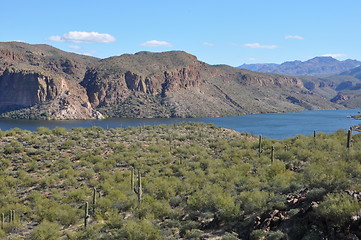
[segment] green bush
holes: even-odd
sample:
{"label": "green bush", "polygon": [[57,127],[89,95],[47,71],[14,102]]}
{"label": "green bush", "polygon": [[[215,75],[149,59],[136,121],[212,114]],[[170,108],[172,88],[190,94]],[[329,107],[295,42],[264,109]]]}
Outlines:
{"label": "green bush", "polygon": [[30,236],[30,240],[56,240],[60,239],[61,235],[61,231],[60,233],[61,228],[60,227],[57,223],[49,222],[45,220],[46,221],[42,221],[38,226],[36,226]]}
{"label": "green bush", "polygon": [[343,227],[351,221],[351,217],[357,214],[361,207],[361,203],[356,199],[354,199],[350,196],[343,193],[341,194],[335,193],[327,194],[325,200],[321,202],[316,211],[320,216],[326,220],[328,224],[338,227]]}
{"label": "green bush", "polygon": [[116,239],[138,240],[141,239],[155,240],[159,240],[162,239],[160,232],[157,226],[156,226],[149,221],[147,220],[129,220],[124,223],[124,225],[120,230],[119,234]]}
{"label": "green bush", "polygon": [[255,213],[263,211],[267,209],[267,202],[270,197],[271,194],[268,192],[266,192],[258,190],[253,190],[255,191],[249,191],[241,192],[238,198],[240,202],[241,208],[244,212],[249,213]]}

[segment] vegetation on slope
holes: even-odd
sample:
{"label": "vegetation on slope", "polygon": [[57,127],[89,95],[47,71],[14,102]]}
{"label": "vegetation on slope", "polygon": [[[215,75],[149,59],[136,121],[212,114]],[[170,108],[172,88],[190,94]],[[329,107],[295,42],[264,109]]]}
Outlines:
{"label": "vegetation on slope", "polygon": [[212,237],[216,239],[319,239],[354,239],[361,236],[360,226],[361,170],[361,140],[359,135],[352,136],[352,148],[346,148],[347,134],[342,130],[330,135],[319,133],[315,136],[299,136],[279,141],[264,138],[259,148],[259,138],[204,124],[182,124],[106,130],[97,127],[68,130],[61,128],[51,130],[41,127],[35,132],[14,129],[0,133],[0,183],[0,217],[4,216],[0,237],[5,239],[196,239]]}

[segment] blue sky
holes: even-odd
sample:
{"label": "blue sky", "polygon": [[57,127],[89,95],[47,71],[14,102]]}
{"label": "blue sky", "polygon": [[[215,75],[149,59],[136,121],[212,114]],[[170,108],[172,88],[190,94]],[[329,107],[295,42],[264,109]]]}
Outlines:
{"label": "blue sky", "polygon": [[156,0],[141,1],[105,0],[71,0],[52,1],[48,0],[13,0],[1,2],[1,13],[2,25],[0,29],[0,41],[21,41],[34,44],[45,43],[64,50],[102,58],[141,51],[150,51],[157,52],[175,50],[182,50],[197,56],[202,61],[212,64],[227,64],[235,67],[245,63],[271,62],[276,63],[293,60],[306,60],[316,56],[331,55],[340,60],[348,58],[361,60],[361,33],[360,29],[361,19],[361,0],[305,0],[301,1],[271,0],[237,0],[210,1],[196,0],[168,1]]}

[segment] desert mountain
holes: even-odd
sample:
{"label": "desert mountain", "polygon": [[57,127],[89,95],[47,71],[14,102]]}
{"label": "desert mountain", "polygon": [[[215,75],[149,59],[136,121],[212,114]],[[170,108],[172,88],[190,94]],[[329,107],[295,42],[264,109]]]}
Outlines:
{"label": "desert mountain", "polygon": [[299,78],[274,74],[258,73],[222,65],[213,66],[200,61],[194,56],[184,52],[176,51],[160,53],[141,52],[136,54],[129,54],[103,59],[99,59],[65,52],[47,45],[34,45],[13,42],[9,43],[0,43],[0,112],[3,117],[22,118],[66,119],[78,119],[101,118],[105,116],[124,117],[204,117],[269,112],[298,111],[308,109],[333,109],[341,106],[331,102],[307,89]]}
{"label": "desert mountain", "polygon": [[254,71],[269,73],[274,73],[295,76],[305,75],[310,76],[316,76],[321,77],[335,75],[348,70],[352,69],[361,65],[361,61],[353,60],[349,59],[342,61],[337,60],[331,57],[316,57],[309,60],[303,62],[301,61],[291,61],[280,64],[243,64],[237,68],[244,69],[248,69]]}
{"label": "desert mountain", "polygon": [[351,76],[360,80],[361,80],[361,66],[354,68],[350,70],[340,73],[339,75],[344,76]]}
{"label": "desert mountain", "polygon": [[361,105],[361,67],[356,67],[356,68],[349,70],[333,76],[324,77],[298,76],[303,82],[305,87],[314,93],[324,97],[335,103],[340,104],[346,107],[351,108],[359,108]]}

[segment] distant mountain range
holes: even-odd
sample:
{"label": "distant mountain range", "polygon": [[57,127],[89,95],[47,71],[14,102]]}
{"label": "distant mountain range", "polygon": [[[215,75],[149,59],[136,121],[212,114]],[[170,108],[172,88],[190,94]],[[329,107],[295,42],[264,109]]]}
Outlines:
{"label": "distant mountain range", "polygon": [[34,45],[16,42],[0,43],[0,117],[34,119],[86,119],[110,117],[139,117],[143,118],[164,117],[208,117],[269,112],[280,112],[319,109],[335,109],[344,107],[308,90],[299,78],[267,73],[259,73],[223,65],[210,65],[200,61],[194,56],[184,52],[176,51],[160,53],[142,52],[101,59],[65,52],[47,45]]}
{"label": "distant mountain range", "polygon": [[361,61],[353,60],[349,59],[342,61],[337,60],[331,57],[316,57],[309,60],[303,62],[301,61],[291,61],[280,64],[243,64],[237,68],[243,69],[247,69],[253,71],[268,73],[274,73],[293,76],[316,76],[321,77],[335,75],[349,70],[357,67],[361,65]]}
{"label": "distant mountain range", "polygon": [[335,103],[340,104],[346,107],[351,108],[361,108],[361,67],[357,67],[352,69],[332,76],[324,77],[302,76],[298,76],[303,82],[305,87],[311,91],[316,94],[324,97]]}
{"label": "distant mountain range", "polygon": [[324,97],[330,101],[344,106],[350,108],[361,108],[361,62],[356,60],[351,60],[339,61],[330,57],[316,57],[314,58],[303,62],[299,61],[292,61],[279,64],[245,64],[238,67],[238,68],[267,73],[275,73],[296,76],[303,82],[304,86],[314,94]]}

